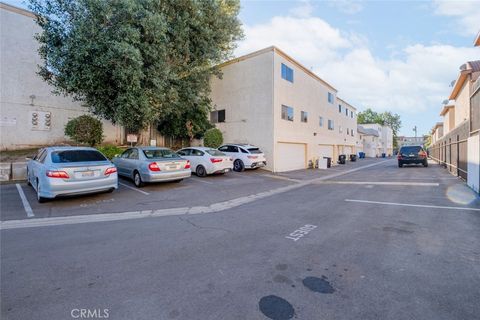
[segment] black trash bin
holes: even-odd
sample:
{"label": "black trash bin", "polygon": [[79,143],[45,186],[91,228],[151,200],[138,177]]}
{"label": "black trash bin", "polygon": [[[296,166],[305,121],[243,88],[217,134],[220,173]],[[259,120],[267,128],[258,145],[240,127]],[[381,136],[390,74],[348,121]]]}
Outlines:
{"label": "black trash bin", "polygon": [[346,155],[342,154],[343,155],[339,155],[338,159],[338,163],[341,164],[346,164]]}
{"label": "black trash bin", "polygon": [[355,162],[357,160],[357,156],[355,154],[351,154],[350,157],[350,161]]}
{"label": "black trash bin", "polygon": [[382,153],[382,158],[385,158],[386,156],[386,154],[384,153]]}
{"label": "black trash bin", "polygon": [[331,158],[329,157],[324,157],[322,158],[327,159],[327,168],[330,168],[331,166]]}

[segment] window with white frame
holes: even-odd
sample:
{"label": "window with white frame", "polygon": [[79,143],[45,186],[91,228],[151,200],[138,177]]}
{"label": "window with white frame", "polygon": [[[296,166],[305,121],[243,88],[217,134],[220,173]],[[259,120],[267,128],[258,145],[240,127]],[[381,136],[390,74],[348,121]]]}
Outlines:
{"label": "window with white frame", "polygon": [[319,126],[322,127],[323,127],[323,118],[321,115],[319,118]]}
{"label": "window with white frame", "polygon": [[328,122],[328,130],[334,130],[334,121],[329,119]]}
{"label": "window with white frame", "polygon": [[294,81],[293,69],[289,67],[282,63],[281,66],[281,77],[286,80],[293,83]]}
{"label": "window with white frame", "polygon": [[308,121],[308,112],[302,111],[301,112],[301,122],[307,123]]}
{"label": "window with white frame", "polygon": [[281,118],[288,121],[293,121],[294,119],[294,112],[293,108],[288,106],[282,105],[282,109]]}
{"label": "window with white frame", "polygon": [[329,103],[333,104],[334,102],[334,95],[330,92],[328,92],[328,94],[327,98]]}

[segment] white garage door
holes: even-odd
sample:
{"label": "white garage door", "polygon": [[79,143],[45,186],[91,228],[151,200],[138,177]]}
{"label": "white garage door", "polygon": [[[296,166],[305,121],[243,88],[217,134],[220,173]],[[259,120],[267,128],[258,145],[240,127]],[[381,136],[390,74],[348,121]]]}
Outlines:
{"label": "white garage door", "polygon": [[333,146],[329,145],[319,145],[318,148],[318,157],[322,159],[324,158],[322,157],[328,157],[333,158]]}
{"label": "white garage door", "polygon": [[305,150],[305,145],[303,144],[277,143],[275,171],[279,172],[288,171],[302,169],[306,169]]}

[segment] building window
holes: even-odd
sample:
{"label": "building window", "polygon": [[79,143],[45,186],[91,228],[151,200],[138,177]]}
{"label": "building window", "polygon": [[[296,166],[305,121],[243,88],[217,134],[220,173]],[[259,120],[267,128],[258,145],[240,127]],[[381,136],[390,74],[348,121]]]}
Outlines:
{"label": "building window", "polygon": [[338,108],[339,113],[343,112],[342,111],[342,107],[339,103]]}
{"label": "building window", "polygon": [[288,67],[284,64],[282,62],[281,67],[281,77],[286,80],[293,83],[293,69],[292,69]]}
{"label": "building window", "polygon": [[301,112],[301,122],[307,123],[308,121],[308,112],[302,111]]}
{"label": "building window", "polygon": [[347,135],[349,135],[350,134],[349,129],[348,127],[347,129]]}
{"label": "building window", "polygon": [[349,111],[347,107],[345,110],[346,116],[348,116],[348,111]]}
{"label": "building window", "polygon": [[353,111],[350,112],[351,118],[355,117],[354,116],[354,115]]}
{"label": "building window", "polygon": [[351,132],[351,136],[354,136],[354,129],[352,129]]}
{"label": "building window", "polygon": [[327,98],[329,103],[333,104],[334,102],[334,95],[332,93],[328,92],[328,96]]}
{"label": "building window", "polygon": [[294,119],[294,112],[293,108],[288,106],[282,105],[282,113],[281,115],[282,119],[290,121],[293,121]]}
{"label": "building window", "polygon": [[330,130],[334,130],[334,121],[332,120],[328,120],[328,129]]}
{"label": "building window", "polygon": [[225,110],[223,109],[224,110],[212,111],[210,114],[210,119],[211,123],[221,123],[225,122]]}
{"label": "building window", "polygon": [[339,133],[343,133],[343,131],[342,126],[339,126]]}
{"label": "building window", "polygon": [[319,126],[322,127],[323,127],[323,117],[320,116],[319,119]]}

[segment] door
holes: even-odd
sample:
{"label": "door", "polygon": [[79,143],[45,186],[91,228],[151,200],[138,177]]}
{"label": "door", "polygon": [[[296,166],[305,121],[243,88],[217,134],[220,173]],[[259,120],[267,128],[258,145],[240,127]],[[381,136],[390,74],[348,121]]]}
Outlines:
{"label": "door", "polygon": [[279,172],[303,169],[307,168],[306,167],[306,144],[284,143],[278,143],[276,153],[275,160],[276,162],[275,167],[275,171]]}
{"label": "door", "polygon": [[331,145],[319,145],[318,148],[318,155],[319,159],[323,159],[325,157],[329,157],[333,162],[333,146]]}
{"label": "door", "polygon": [[127,149],[127,150],[123,152],[120,156],[114,159],[114,164],[116,165],[118,172],[119,175],[127,176],[126,161],[126,160],[129,156],[132,150],[133,149]]}

